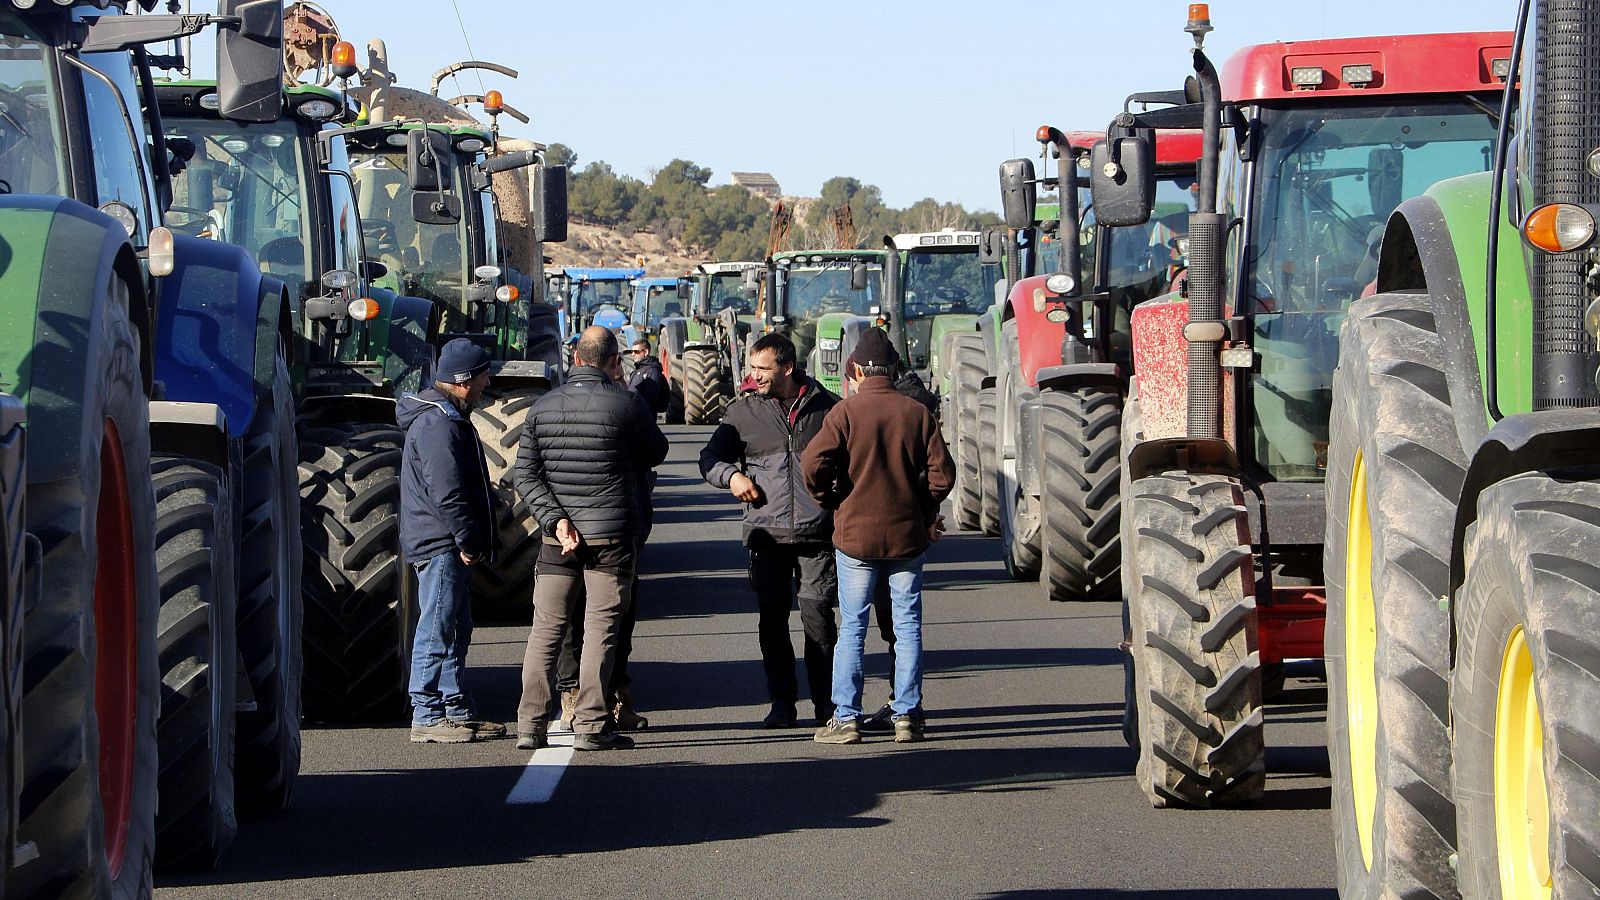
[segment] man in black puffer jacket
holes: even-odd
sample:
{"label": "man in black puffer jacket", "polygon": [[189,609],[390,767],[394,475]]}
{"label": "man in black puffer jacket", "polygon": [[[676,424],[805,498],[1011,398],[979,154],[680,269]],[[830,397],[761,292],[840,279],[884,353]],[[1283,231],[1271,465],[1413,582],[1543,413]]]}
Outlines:
{"label": "man in black puffer jacket", "polygon": [[628,748],[633,742],[610,726],[606,688],[612,676],[620,619],[631,602],[631,584],[642,521],[644,473],[663,462],[669,444],[643,401],[618,383],[622,366],[616,337],[607,329],[596,326],[585,330],[574,350],[574,367],[565,385],[542,397],[528,412],[518,456],[515,484],[543,529],[544,539],[536,569],[533,624],[523,664],[523,690],[518,719],[518,748],[533,749],[544,746],[551,698],[550,682],[558,647],[578,595],[585,596],[584,646],[581,654],[577,705],[572,722],[577,750]]}
{"label": "man in black puffer jacket", "polygon": [[796,366],[795,347],[784,335],[768,334],[753,343],[748,359],[756,390],[736,398],[700,455],[700,469],[707,483],[730,492],[744,504],[744,539],[750,555],[749,576],[759,608],[758,631],[771,708],[762,723],[771,729],[796,725],[798,692],[789,626],[790,613],[798,598],[804,634],[804,660],[815,716],[820,725],[831,717],[832,658],[837,631],[833,610],[838,598],[830,515],[807,492],[799,466],[800,455],[838,399]]}

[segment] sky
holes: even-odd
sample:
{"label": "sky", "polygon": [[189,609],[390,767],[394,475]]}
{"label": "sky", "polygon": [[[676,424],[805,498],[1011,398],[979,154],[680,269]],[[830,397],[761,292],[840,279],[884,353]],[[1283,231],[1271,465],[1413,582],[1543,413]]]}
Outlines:
{"label": "sky", "polygon": [[[450,97],[499,88],[508,104],[531,116],[528,126],[502,116],[503,134],[571,145],[582,164],[601,158],[619,172],[640,177],[678,157],[712,169],[712,185],[728,183],[730,171],[770,171],[788,194],[816,196],[824,179],[843,174],[880,187],[888,204],[901,208],[927,196],[977,209],[998,209],[997,165],[1009,157],[1037,154],[1033,131],[1045,122],[1066,129],[1103,129],[1130,92],[1178,88],[1191,70],[1184,1],[1042,2],[1039,8],[955,0],[665,3],[604,0],[555,4],[531,0],[320,0],[365,63],[367,40],[382,38],[401,84],[426,90],[433,72],[456,61],[477,57],[520,70],[516,81],[488,71],[445,80],[439,94]],[[1214,27],[1206,48],[1217,63],[1241,46],[1272,41],[1379,34],[1508,29],[1515,14],[1515,0],[1221,0],[1210,4]]]}

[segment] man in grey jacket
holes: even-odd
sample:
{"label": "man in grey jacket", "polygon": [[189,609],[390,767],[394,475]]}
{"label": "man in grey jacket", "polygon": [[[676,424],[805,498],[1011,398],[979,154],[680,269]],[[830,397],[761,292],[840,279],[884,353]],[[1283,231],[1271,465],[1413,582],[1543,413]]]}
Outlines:
{"label": "man in grey jacket", "polygon": [[838,599],[830,515],[806,491],[800,468],[800,455],[838,399],[796,366],[794,345],[783,335],[768,334],[754,343],[748,359],[756,390],[735,400],[700,455],[700,471],[709,485],[728,490],[744,504],[743,531],[750,558],[749,577],[757,599],[759,618],[758,632],[771,707],[762,724],[770,728],[794,727],[797,717],[798,688],[789,625],[790,613],[798,600],[804,633],[804,660],[816,722],[825,723],[833,714],[831,698],[832,658],[837,632],[834,611]]}

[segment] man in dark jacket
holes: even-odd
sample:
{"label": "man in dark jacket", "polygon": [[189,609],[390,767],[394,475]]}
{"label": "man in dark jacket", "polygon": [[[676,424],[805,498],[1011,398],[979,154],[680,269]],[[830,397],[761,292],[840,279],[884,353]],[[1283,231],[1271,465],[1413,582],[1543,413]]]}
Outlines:
{"label": "man in dark jacket", "polygon": [[516,466],[515,484],[543,529],[544,539],[536,569],[533,624],[523,663],[523,691],[518,716],[518,748],[535,749],[545,745],[551,694],[551,678],[558,648],[579,594],[585,598],[584,644],[581,652],[577,704],[573,714],[574,746],[581,751],[632,747],[632,740],[616,731],[608,717],[606,688],[612,676],[620,620],[630,603],[637,544],[643,524],[643,474],[663,462],[669,444],[644,402],[617,382],[622,367],[615,336],[602,326],[586,328],[573,352],[575,365],[565,385],[545,395],[528,410]]}
{"label": "man in dark jacket", "polygon": [[789,633],[789,613],[798,599],[804,632],[804,658],[814,711],[819,724],[832,716],[831,679],[833,647],[837,633],[833,612],[837,591],[834,558],[828,539],[832,529],[831,516],[806,491],[800,472],[800,455],[838,399],[795,366],[795,346],[783,335],[769,334],[755,342],[747,358],[756,390],[735,400],[700,455],[700,469],[707,483],[729,491],[744,504],[743,531],[750,558],[749,575],[759,609],[758,630],[771,707],[762,724],[768,727],[791,727],[796,723],[798,694],[793,647]]}
{"label": "man in dark jacket", "polygon": [[648,339],[639,337],[627,351],[635,367],[627,380],[627,387],[644,399],[653,414],[663,414],[669,409],[670,389],[659,359],[652,356]]}
{"label": "man in dark jacket", "polygon": [[893,713],[896,742],[921,740],[921,577],[926,548],[943,530],[937,507],[952,487],[954,468],[933,416],[920,404],[898,392],[890,381],[899,360],[885,333],[873,328],[864,335],[849,359],[856,392],[830,412],[804,454],[803,467],[807,488],[824,506],[836,509],[833,538],[839,582],[840,630],[835,652],[833,685],[834,717],[814,735],[822,743],[857,743],[862,694],[862,653],[866,622],[876,581],[889,580],[896,642]]}
{"label": "man in dark jacket", "polygon": [[412,653],[410,687],[413,710],[410,740],[419,743],[459,743],[506,734],[504,726],[480,720],[464,682],[465,664],[473,627],[469,594],[470,566],[491,554],[496,533],[493,494],[482,448],[468,417],[489,382],[489,356],[484,349],[463,338],[448,342],[440,353],[435,384],[417,394],[405,394],[396,406],[397,423],[406,430],[401,469],[400,538],[404,557],[418,571],[420,608]]}

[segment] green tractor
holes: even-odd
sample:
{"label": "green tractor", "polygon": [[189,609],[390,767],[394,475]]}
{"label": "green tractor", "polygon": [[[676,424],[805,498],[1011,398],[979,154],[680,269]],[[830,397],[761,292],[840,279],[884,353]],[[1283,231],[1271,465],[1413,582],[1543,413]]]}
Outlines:
{"label": "green tractor", "polygon": [[1516,85],[1498,105],[1498,138],[1486,171],[1442,181],[1398,206],[1383,232],[1375,295],[1353,302],[1340,334],[1339,365],[1332,378],[1326,497],[1328,716],[1338,883],[1345,897],[1405,895],[1571,899],[1600,893],[1600,629],[1600,388],[1600,257],[1595,250],[1600,201],[1599,23],[1585,0],[1527,0],[1520,5],[1513,46],[1483,57],[1496,82]]}
{"label": "green tractor", "polygon": [[295,450],[281,347],[288,316],[286,291],[238,247],[178,234],[163,224],[187,147],[163,139],[151,67],[174,62],[147,49],[217,27],[217,69],[229,75],[214,93],[218,113],[241,122],[273,122],[281,112],[281,4],[222,0],[218,15],[135,15],[129,3],[102,2],[0,5],[0,234],[4,234],[0,284],[10,318],[0,350],[6,538],[5,718],[0,858],[7,894],[14,897],[138,895],[149,890],[152,866],[207,868],[223,854],[237,831],[236,805],[272,809],[286,805],[299,758],[292,489],[278,473]]}
{"label": "green tractor", "polygon": [[762,264],[754,262],[702,263],[691,276],[679,280],[679,297],[692,308],[692,315],[682,320],[667,320],[663,326],[663,343],[679,340],[677,329],[682,328],[682,345],[679,352],[685,423],[693,425],[717,425],[733,397],[744,370],[744,349],[755,319],[752,298]]}
{"label": "green tractor", "polygon": [[251,252],[264,271],[289,285],[293,317],[285,344],[292,397],[287,400],[299,434],[300,584],[303,601],[305,714],[316,721],[392,719],[404,709],[413,593],[398,555],[398,472],[403,435],[392,419],[398,392],[417,389],[428,367],[441,319],[428,299],[398,295],[376,283],[388,275],[385,264],[373,258],[352,177],[349,140],[361,133],[355,112],[338,92],[309,84],[285,87],[283,101],[290,114],[274,124],[244,125],[219,118],[211,108],[216,86],[209,82],[170,82],[155,86],[170,140],[184,140],[195,152],[176,180],[175,230],[238,243]]}
{"label": "green tractor", "polygon": [[938,232],[898,234],[886,240],[886,249],[893,253],[891,282],[897,289],[889,301],[905,331],[904,357],[907,366],[922,373],[932,390],[943,398],[949,391],[947,360],[941,352],[957,333],[976,331],[978,318],[994,305],[994,284],[1003,277],[998,264],[980,261],[980,232],[945,229]]}
{"label": "green tractor", "polygon": [[511,268],[505,260],[505,241],[491,180],[494,175],[532,166],[534,245],[565,240],[565,167],[542,165],[537,148],[496,155],[494,131],[473,126],[392,121],[357,130],[349,136],[356,185],[368,242],[387,270],[388,284],[431,301],[444,317],[438,343],[464,337],[485,347],[492,357],[491,386],[470,417],[484,446],[498,501],[499,547],[493,559],[473,567],[473,594],[477,609],[486,616],[503,619],[528,613],[540,536],[533,517],[511,484],[517,449],[528,408],[554,384],[560,365],[557,310],[538,300],[534,278]]}
{"label": "green tractor", "polygon": [[875,327],[884,311],[884,266],[887,254],[880,250],[828,249],[777,253],[768,261],[766,273],[767,295],[772,300],[765,316],[771,329],[789,337],[795,343],[797,361],[828,390],[838,394],[843,391],[844,364],[852,335],[867,327]]}

